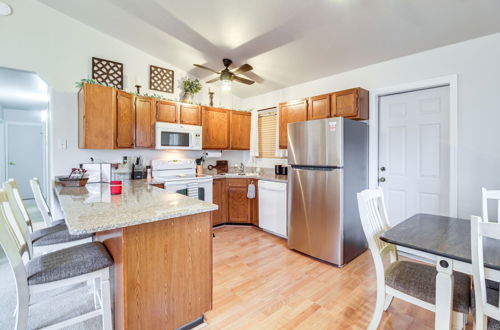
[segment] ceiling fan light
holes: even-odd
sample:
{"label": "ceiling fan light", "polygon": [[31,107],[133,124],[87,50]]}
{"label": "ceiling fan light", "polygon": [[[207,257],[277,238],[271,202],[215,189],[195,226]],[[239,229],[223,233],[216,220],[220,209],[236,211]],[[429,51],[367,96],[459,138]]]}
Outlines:
{"label": "ceiling fan light", "polygon": [[223,79],[225,80],[221,80],[222,85],[222,89],[225,91],[229,91],[231,88],[231,80],[227,79]]}

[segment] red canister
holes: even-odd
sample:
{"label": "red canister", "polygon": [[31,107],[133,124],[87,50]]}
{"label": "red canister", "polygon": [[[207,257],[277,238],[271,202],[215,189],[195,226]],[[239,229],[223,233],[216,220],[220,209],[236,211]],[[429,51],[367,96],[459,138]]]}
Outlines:
{"label": "red canister", "polygon": [[118,195],[122,193],[122,181],[116,180],[118,181],[111,181],[110,184],[110,189],[111,195]]}

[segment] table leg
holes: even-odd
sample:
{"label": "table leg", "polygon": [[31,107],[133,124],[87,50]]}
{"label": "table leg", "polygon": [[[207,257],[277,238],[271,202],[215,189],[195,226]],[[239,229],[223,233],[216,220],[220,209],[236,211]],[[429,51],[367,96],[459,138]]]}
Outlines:
{"label": "table leg", "polygon": [[453,260],[451,259],[438,257],[437,262],[437,270],[438,272],[436,278],[436,294],[435,329],[438,330],[451,329],[453,295]]}

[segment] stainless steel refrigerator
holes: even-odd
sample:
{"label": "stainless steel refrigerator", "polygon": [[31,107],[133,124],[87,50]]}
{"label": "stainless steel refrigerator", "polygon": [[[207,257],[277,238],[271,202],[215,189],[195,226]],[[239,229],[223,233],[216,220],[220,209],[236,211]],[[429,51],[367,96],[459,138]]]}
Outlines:
{"label": "stainless steel refrigerator", "polygon": [[288,125],[288,162],[291,167],[289,175],[288,247],[338,266],[343,266],[366,250],[367,246],[358,211],[356,193],[368,187],[368,123],[338,117],[326,119],[293,123]]}

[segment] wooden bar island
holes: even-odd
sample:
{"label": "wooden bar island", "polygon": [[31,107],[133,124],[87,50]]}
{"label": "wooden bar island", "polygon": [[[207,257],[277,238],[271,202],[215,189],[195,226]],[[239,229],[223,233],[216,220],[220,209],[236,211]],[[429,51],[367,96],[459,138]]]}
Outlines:
{"label": "wooden bar island", "polygon": [[190,324],[195,325],[203,320],[203,314],[212,309],[212,211],[217,210],[217,205],[201,201],[148,185],[144,180],[124,181],[122,195],[111,195],[109,184],[99,183],[91,183],[83,187],[63,187],[57,184],[54,189],[71,234],[95,233],[95,239],[103,242],[114,259],[114,329],[175,329]]}

